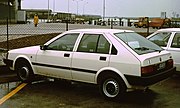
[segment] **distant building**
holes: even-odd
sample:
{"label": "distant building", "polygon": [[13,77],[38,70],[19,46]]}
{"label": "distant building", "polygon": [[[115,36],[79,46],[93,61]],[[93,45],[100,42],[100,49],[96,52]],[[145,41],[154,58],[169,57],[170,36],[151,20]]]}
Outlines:
{"label": "distant building", "polygon": [[101,18],[101,16],[97,15],[78,15],[71,13],[58,12],[52,13],[52,10],[44,9],[21,9],[21,0],[0,0],[0,23],[5,25],[8,18],[9,23],[26,23],[30,18],[30,20],[33,19],[34,15],[37,14],[38,14],[39,19],[54,22],[63,22],[68,20],[72,22],[80,19],[83,19],[83,21],[89,21],[96,20]]}
{"label": "distant building", "polygon": [[9,22],[14,23],[18,22],[17,21],[17,11],[21,9],[21,0],[0,0],[0,23],[5,23],[7,18],[9,19]]}
{"label": "distant building", "polygon": [[[32,19],[36,13],[37,14],[38,14],[39,19],[48,19],[48,16],[49,16],[50,19],[52,11],[52,10],[47,11],[49,10],[47,9],[21,9],[21,11],[26,11],[27,20],[28,19]],[[48,15],[48,14],[49,14],[49,15]]]}
{"label": "distant building", "polygon": [[164,19],[166,18],[166,12],[161,12],[161,18]]}

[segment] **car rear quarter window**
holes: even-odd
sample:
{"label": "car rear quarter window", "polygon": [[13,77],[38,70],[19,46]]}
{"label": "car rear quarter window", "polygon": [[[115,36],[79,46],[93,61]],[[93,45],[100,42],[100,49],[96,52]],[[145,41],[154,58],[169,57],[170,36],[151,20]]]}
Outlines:
{"label": "car rear quarter window", "polygon": [[111,54],[113,55],[117,55],[118,51],[117,50],[114,46],[115,45],[112,45]]}

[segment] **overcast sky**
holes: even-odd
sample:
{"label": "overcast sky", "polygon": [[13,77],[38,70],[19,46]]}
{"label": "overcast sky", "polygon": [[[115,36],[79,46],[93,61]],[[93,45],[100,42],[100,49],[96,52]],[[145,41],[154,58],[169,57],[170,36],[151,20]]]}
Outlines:
{"label": "overcast sky", "polygon": [[[172,17],[173,15],[172,13],[180,14],[180,0],[105,0],[105,15],[107,17],[116,17],[114,16],[123,17],[138,17],[143,16],[156,17],[160,17],[162,11],[167,13],[167,17]],[[103,2],[104,0],[69,0],[69,12],[79,14],[86,14],[103,15]],[[48,9],[48,0],[22,0],[22,8],[25,9]],[[54,11],[57,12],[68,12],[68,0],[49,0],[49,8]],[[78,12],[77,10],[78,8]]]}

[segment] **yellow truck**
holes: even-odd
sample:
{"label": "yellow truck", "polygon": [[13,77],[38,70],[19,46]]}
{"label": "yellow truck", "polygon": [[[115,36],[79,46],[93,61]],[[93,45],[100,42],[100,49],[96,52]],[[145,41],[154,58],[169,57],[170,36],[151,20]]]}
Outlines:
{"label": "yellow truck", "polygon": [[137,28],[141,28],[141,27],[145,28],[148,27],[148,17],[140,17],[138,20],[138,22],[134,22],[134,26]]}
{"label": "yellow truck", "polygon": [[171,21],[169,18],[150,18],[150,19],[147,17],[140,17],[138,21],[139,22],[135,22],[134,25],[136,28],[142,28],[140,27],[147,28],[148,27],[157,28],[170,27]]}

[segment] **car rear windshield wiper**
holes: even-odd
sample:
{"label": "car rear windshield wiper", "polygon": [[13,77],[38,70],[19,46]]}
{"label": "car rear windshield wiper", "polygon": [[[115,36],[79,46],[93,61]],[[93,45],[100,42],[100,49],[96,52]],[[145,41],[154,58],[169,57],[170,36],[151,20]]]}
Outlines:
{"label": "car rear windshield wiper", "polygon": [[145,50],[149,50],[149,48],[145,47],[137,47],[139,48],[135,48],[135,50],[140,50],[144,51]]}
{"label": "car rear windshield wiper", "polygon": [[161,49],[156,49],[144,47],[137,47],[139,48],[135,48],[135,50],[142,50],[140,51],[150,50],[159,51],[159,53],[163,50]]}

